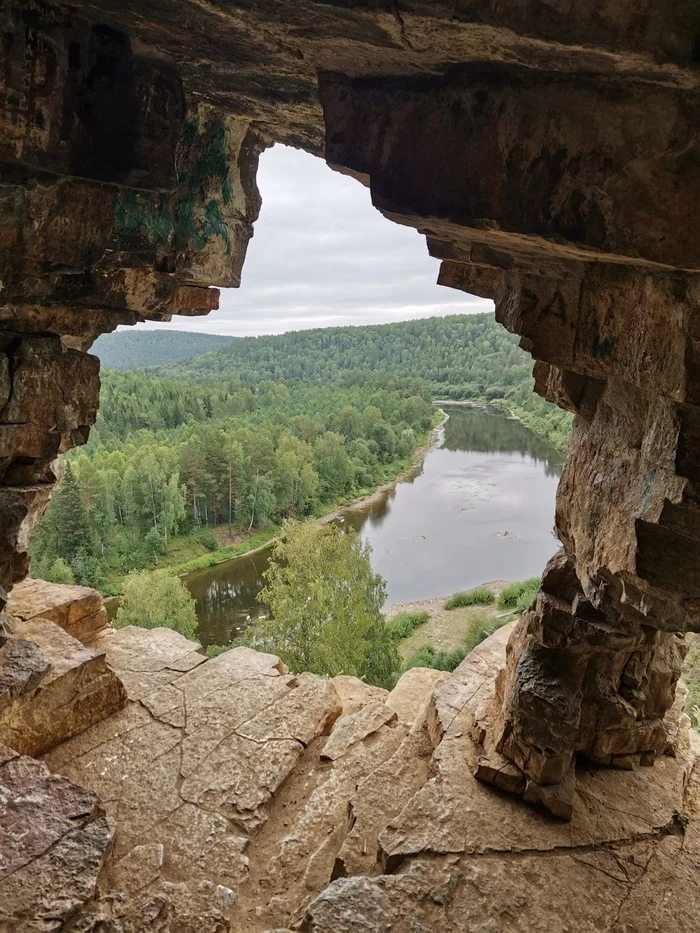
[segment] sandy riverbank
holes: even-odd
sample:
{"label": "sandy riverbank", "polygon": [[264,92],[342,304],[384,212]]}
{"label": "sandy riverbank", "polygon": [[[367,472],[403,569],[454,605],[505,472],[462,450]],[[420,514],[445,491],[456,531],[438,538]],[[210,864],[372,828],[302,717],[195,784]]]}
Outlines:
{"label": "sandy riverbank", "polygon": [[[383,613],[388,620],[400,613],[427,612],[430,618],[407,638],[402,640],[399,647],[400,656],[405,661],[416,649],[428,644],[438,651],[452,651],[460,646],[470,623],[477,617],[486,616],[489,620],[504,619],[509,620],[516,617],[512,612],[504,612],[498,609],[496,605],[463,607],[450,610],[445,609],[445,603],[451,594],[444,596],[392,605],[384,608]],[[497,598],[500,593],[511,581],[492,581],[480,585],[491,590]]]}

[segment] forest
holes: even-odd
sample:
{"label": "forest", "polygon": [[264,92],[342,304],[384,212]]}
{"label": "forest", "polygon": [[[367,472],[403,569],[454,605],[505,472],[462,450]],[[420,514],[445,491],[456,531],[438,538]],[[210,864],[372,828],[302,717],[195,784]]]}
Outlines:
{"label": "forest", "polygon": [[173,330],[125,330],[99,336],[92,346],[90,352],[99,358],[104,368],[123,370],[147,367],[185,360],[229,345],[233,338],[219,335]]}
{"label": "forest", "polygon": [[110,593],[118,591],[123,577],[131,571],[178,562],[234,544],[255,531],[268,529],[268,537],[283,518],[319,514],[375,488],[407,467],[416,445],[424,442],[436,416],[426,383],[416,378],[397,379],[381,374],[362,379],[362,384],[296,385],[263,381],[251,386],[238,382],[219,381],[216,385],[195,385],[142,373],[103,371],[101,407],[88,444],[66,457],[64,473],[48,510],[31,539],[32,574],[59,582],[78,582]]}
{"label": "forest", "polygon": [[282,381],[289,385],[310,382],[326,383],[358,378],[368,372],[402,376],[417,376],[426,381],[434,399],[486,401],[516,414],[530,427],[560,450],[565,450],[570,432],[571,416],[533,394],[532,357],[519,348],[517,336],[510,334],[489,313],[430,318],[382,325],[313,329],[272,336],[238,338],[218,350],[177,363],[157,366],[152,372],[204,384],[225,379],[240,379],[252,386],[261,381]]}
{"label": "forest", "polygon": [[464,315],[383,325],[310,330],[269,337],[228,339],[223,348],[184,360],[189,341],[196,351],[202,345],[197,336],[170,332],[126,332],[112,335],[111,359],[124,360],[131,352],[118,349],[146,337],[140,358],[147,368],[124,371],[102,369],[101,407],[87,445],[65,456],[65,471],[50,506],[31,539],[32,574],[59,582],[80,582],[108,594],[118,592],[126,573],[161,566],[189,570],[208,555],[232,556],[271,537],[282,520],[323,514],[391,479],[406,468],[415,449],[424,442],[438,413],[431,403],[434,399],[471,399],[513,412],[556,447],[566,447],[571,417],[532,394],[531,359],[490,315]]}

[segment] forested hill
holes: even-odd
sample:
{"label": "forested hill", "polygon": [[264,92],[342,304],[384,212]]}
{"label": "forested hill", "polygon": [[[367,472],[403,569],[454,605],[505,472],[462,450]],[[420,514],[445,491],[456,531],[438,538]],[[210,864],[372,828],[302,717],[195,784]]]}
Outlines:
{"label": "forested hill", "polygon": [[403,378],[410,376],[425,379],[433,398],[486,401],[513,412],[538,433],[560,449],[566,448],[572,417],[533,394],[532,358],[518,347],[518,338],[508,333],[490,313],[431,318],[391,324],[306,330],[280,335],[237,339],[219,350],[178,363],[152,369],[151,373],[201,385],[241,381],[253,387],[263,382],[294,384],[360,384],[371,373]]}
{"label": "forested hill", "polygon": [[120,370],[151,367],[181,361],[225,347],[231,344],[233,338],[219,335],[181,331],[165,331],[129,330],[102,335],[95,342],[89,352],[99,357],[103,367]]}
{"label": "forested hill", "polygon": [[264,381],[292,383],[316,381],[333,382],[344,374],[370,371],[402,376],[418,376],[427,381],[436,396],[459,398],[501,396],[504,389],[516,385],[529,377],[532,367],[531,357],[519,350],[517,337],[510,334],[488,314],[458,315],[379,325],[339,327],[297,331],[281,335],[241,338],[216,351],[157,369],[159,374],[192,381],[233,379],[255,384]]}

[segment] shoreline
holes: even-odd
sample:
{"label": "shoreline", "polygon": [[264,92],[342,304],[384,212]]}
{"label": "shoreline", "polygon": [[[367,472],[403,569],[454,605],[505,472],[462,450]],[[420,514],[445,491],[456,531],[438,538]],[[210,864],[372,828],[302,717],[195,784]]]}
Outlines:
{"label": "shoreline", "polygon": [[[382,608],[382,614],[388,619],[400,613],[436,609],[442,608],[447,600],[454,594],[450,593],[443,596],[432,596],[424,599],[410,600],[405,602],[388,604]],[[473,586],[464,588],[465,593],[477,589],[486,588],[491,590],[497,598],[503,588],[517,581],[507,580],[495,580],[477,584]],[[457,610],[447,610],[453,612]]]}
{"label": "shoreline", "polygon": [[[438,408],[442,415],[440,422],[429,430],[427,440],[412,452],[409,465],[401,470],[393,479],[375,488],[373,492],[357,498],[346,504],[340,504],[325,514],[317,518],[309,517],[306,521],[315,521],[321,525],[331,522],[339,515],[372,505],[418,468],[433,446],[439,439],[445,423],[450,416]],[[186,564],[163,568],[182,579],[192,574],[207,570],[213,567],[257,553],[269,547],[278,539],[279,528],[275,528],[264,542],[234,555],[216,556],[228,549],[222,549],[192,559],[189,563],[203,562],[203,566],[194,566],[188,569]],[[118,600],[121,593],[102,597],[105,604]],[[238,546],[245,544],[243,540]]]}
{"label": "shoreline", "polygon": [[413,451],[410,464],[399,473],[391,480],[379,486],[370,494],[356,498],[349,503],[341,506],[318,519],[319,524],[325,524],[346,512],[356,511],[361,508],[372,505],[381,500],[383,495],[395,488],[398,484],[411,475],[421,464],[434,445],[439,439],[445,424],[450,416],[438,408],[443,417],[440,422],[431,429],[425,442]]}

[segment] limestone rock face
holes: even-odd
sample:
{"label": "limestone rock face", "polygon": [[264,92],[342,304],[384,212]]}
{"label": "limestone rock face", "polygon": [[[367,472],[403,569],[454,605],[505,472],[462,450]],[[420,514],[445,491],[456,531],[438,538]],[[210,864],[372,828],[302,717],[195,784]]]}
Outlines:
{"label": "limestone rock face", "polygon": [[6,611],[18,622],[39,618],[54,622],[79,641],[89,643],[99,634],[107,629],[107,615],[101,595],[95,590],[85,587],[51,583],[42,580],[27,578],[13,588]]}
{"label": "limestone rock face", "polygon": [[400,721],[412,724],[419,718],[433,691],[450,679],[448,672],[424,668],[414,667],[402,674],[386,701],[386,705],[396,712],[397,716]]}
{"label": "limestone rock face", "polygon": [[126,693],[121,682],[107,664],[104,652],[84,645],[54,623],[41,618],[34,618],[18,624],[16,632],[0,650],[0,743],[10,745],[26,756],[42,754],[72,736],[103,720],[121,708],[126,700]]}
{"label": "limestone rock face", "polygon": [[[575,764],[663,767],[685,631],[700,631],[700,396],[699,337],[700,77],[697,66],[700,8],[695,0],[479,3],[250,0],[243,4],[82,0],[69,4],[8,0],[0,12],[0,171],[0,642],[6,642],[12,626],[4,610],[9,590],[28,574],[28,535],[50,499],[60,453],[86,441],[98,404],[98,361],[85,352],[97,334],[138,321],[209,312],[219,301],[215,286],[237,286],[260,201],[254,181],[259,151],[277,140],[300,146],[368,185],[374,203],[388,218],[424,232],[432,255],[442,260],[440,284],[495,298],[497,317],[535,357],[535,390],[577,415],[557,499],[556,530],[565,552],[549,567],[538,599],[512,637],[507,662],[470,726],[482,751],[472,763],[480,777],[567,818],[577,812]],[[265,732],[256,774],[245,764],[252,737],[230,729],[229,713],[217,708],[202,734],[198,728],[163,754],[183,755],[183,786],[193,807],[209,806],[251,832],[264,824],[270,798],[252,788],[264,775],[270,796],[304,755],[299,722],[280,737]],[[196,651],[179,646],[164,666],[141,667],[133,650],[123,651],[124,677],[135,704],[150,696],[174,730],[190,729],[174,683],[183,676],[203,690]],[[375,707],[373,730],[346,726],[342,759],[393,725]],[[38,676],[39,658],[25,658],[25,675],[18,675],[15,662],[24,649],[16,644],[9,679],[15,692]],[[333,690],[315,688],[311,731],[326,728]],[[245,770],[233,781],[222,773],[223,742]],[[428,734],[438,740],[445,722],[429,715]],[[256,673],[256,690],[287,675]],[[211,753],[215,774],[197,771]],[[199,889],[186,894],[195,906],[204,896]],[[231,659],[215,669],[227,680]],[[203,708],[192,722],[208,722]]]}
{"label": "limestone rock face", "polygon": [[[147,933],[260,933],[264,931],[455,931],[492,927],[506,931],[564,930],[566,917],[575,916],[577,931],[662,929],[668,933],[691,933],[700,919],[696,880],[700,847],[700,737],[688,730],[688,718],[676,715],[673,742],[652,768],[633,770],[590,768],[578,774],[570,823],[554,820],[539,807],[529,807],[473,777],[481,762],[507,778],[508,761],[484,747],[484,725],[497,682],[506,669],[511,624],[475,648],[454,673],[433,680],[418,674],[408,680],[423,682],[421,709],[410,725],[374,698],[345,718],[334,681],[289,675],[276,657],[238,648],[217,657],[174,671],[193,644],[165,630],[141,631],[137,642],[152,682],[137,681],[138,699],[50,751],[42,763],[0,747],[0,923],[1,929]],[[136,659],[134,631],[122,628],[105,638],[108,661],[119,660],[125,672]]]}

